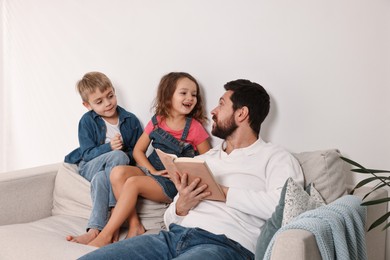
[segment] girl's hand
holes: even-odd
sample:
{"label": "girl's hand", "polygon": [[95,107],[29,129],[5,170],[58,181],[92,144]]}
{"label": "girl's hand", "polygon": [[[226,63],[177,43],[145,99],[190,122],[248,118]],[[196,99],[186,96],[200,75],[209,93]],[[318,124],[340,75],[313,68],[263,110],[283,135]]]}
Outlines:
{"label": "girl's hand", "polygon": [[151,174],[155,175],[160,176],[168,178],[170,178],[168,174],[167,170],[159,170],[161,171],[156,171]]}
{"label": "girl's hand", "polygon": [[112,138],[110,142],[111,148],[113,150],[121,150],[123,147],[123,143],[121,137],[121,135],[120,134],[116,134],[114,138]]}

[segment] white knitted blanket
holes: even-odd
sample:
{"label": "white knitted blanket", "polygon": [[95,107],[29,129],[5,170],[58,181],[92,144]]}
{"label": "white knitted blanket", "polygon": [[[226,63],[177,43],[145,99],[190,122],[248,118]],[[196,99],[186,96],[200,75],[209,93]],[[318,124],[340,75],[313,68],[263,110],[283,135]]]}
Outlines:
{"label": "white knitted blanket", "polygon": [[330,260],[337,259],[342,260],[346,259],[363,260],[367,259],[365,235],[365,231],[366,207],[360,205],[361,199],[352,195],[346,195],[327,205],[303,213],[297,217],[289,224],[279,229],[271,240],[266,252],[264,259],[270,259],[273,245],[277,235],[287,229],[303,229],[309,231],[314,234],[320,252],[323,260]]}

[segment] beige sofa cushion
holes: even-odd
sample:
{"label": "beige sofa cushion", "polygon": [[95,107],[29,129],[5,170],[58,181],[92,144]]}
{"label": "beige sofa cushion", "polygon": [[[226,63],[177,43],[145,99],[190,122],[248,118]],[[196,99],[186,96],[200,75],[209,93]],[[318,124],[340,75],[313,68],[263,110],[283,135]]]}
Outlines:
{"label": "beige sofa cushion", "polygon": [[0,255],[0,259],[9,260],[29,259],[36,260],[64,260],[75,259],[96,249],[97,248],[85,245],[66,241],[65,237],[68,235],[80,234],[84,232],[87,220],[82,218],[64,215],[53,216],[29,223],[0,226],[0,242],[1,246]]}
{"label": "beige sofa cushion", "polygon": [[[85,219],[89,219],[91,211],[92,205],[90,193],[90,184],[88,181],[78,174],[76,165],[64,163],[60,166],[56,179],[53,195],[53,204],[52,215],[65,215],[84,218]],[[144,199],[139,199],[137,206],[137,211],[142,223],[147,230],[151,230],[165,228],[163,217],[165,211],[169,204],[159,203]]]}
{"label": "beige sofa cushion", "polygon": [[55,183],[53,194],[53,204],[52,215],[66,215],[78,217],[81,217],[85,219],[89,219],[91,211],[91,205],[92,205],[90,193],[90,183],[84,178],[78,174],[77,167],[76,165],[65,163],[63,163],[59,168],[56,178]]}
{"label": "beige sofa cushion", "polygon": [[298,159],[303,171],[305,180],[305,186],[314,182],[314,186],[319,192],[327,204],[346,194],[347,194],[346,181],[346,175],[347,167],[343,160],[340,159],[341,153],[336,149],[331,149],[325,150],[298,153],[293,155]]}

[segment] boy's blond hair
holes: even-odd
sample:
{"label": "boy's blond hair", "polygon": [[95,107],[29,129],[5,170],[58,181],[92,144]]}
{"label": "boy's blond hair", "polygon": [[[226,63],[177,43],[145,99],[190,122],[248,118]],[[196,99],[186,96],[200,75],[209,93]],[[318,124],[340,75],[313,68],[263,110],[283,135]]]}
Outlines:
{"label": "boy's blond hair", "polygon": [[109,78],[104,74],[100,72],[89,72],[84,75],[82,79],[77,82],[76,87],[76,88],[80,95],[83,101],[84,102],[88,102],[88,95],[95,92],[97,88],[98,89],[102,92],[103,92],[110,88],[114,89],[114,88]]}

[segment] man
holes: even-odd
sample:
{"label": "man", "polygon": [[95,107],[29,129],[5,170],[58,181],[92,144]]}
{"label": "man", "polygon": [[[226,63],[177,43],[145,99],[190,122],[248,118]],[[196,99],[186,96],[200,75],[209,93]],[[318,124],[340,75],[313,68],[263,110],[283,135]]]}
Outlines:
{"label": "man", "polygon": [[224,86],[226,91],[220,99],[217,107],[211,111],[213,121],[212,134],[225,140],[222,144],[212,149],[208,152],[197,157],[206,161],[226,194],[226,202],[221,202],[205,200],[210,193],[205,192],[206,185],[198,186],[200,179],[196,180],[191,183],[187,183],[187,174],[182,175],[175,184],[178,190],[178,194],[164,215],[164,219],[169,231],[162,231],[158,234],[152,235],[144,235],[121,241],[92,252],[80,259],[225,259],[253,259],[257,239],[266,220],[272,216],[279,199],[281,190],[287,178],[291,177],[299,183],[303,183],[303,175],[298,162],[293,156],[280,147],[263,141],[259,135],[261,125],[268,114],[270,105],[270,99],[264,88],[258,84],[247,80],[237,80],[229,82]]}

